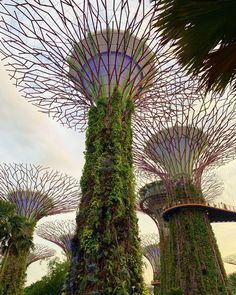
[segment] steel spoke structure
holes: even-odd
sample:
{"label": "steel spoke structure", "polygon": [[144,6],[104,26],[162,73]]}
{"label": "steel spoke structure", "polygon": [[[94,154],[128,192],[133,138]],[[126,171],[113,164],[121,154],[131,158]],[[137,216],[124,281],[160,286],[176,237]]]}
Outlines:
{"label": "steel spoke structure", "polygon": [[229,255],[224,258],[224,262],[229,264],[236,265],[236,254],[232,254],[230,255]]}
{"label": "steel spoke structure", "polygon": [[147,234],[141,236],[141,241],[143,252],[143,254],[148,261],[150,262],[153,272],[153,285],[157,285],[160,284],[160,253],[159,238],[157,234]]}
{"label": "steel spoke structure", "polygon": [[[156,224],[160,231],[160,226],[163,222],[161,215],[163,211],[163,208],[167,206],[169,198],[166,188],[163,182],[159,177],[145,172],[137,171],[136,175],[138,184],[137,189],[137,205],[138,211],[145,213],[151,217]],[[202,193],[204,197],[205,202],[212,202],[223,193],[224,187],[223,181],[219,178],[216,172],[209,170],[205,170],[203,174],[201,181],[201,187]]]}
{"label": "steel spoke structure", "polygon": [[186,179],[190,179],[200,189],[203,176],[203,172],[208,173],[207,170],[220,166],[235,158],[236,134],[235,130],[236,124],[235,116],[236,112],[236,103],[235,96],[229,91],[223,97],[219,96],[209,96],[205,97],[200,95],[200,99],[195,101],[191,107],[187,107],[179,104],[176,108],[175,115],[173,110],[172,116],[167,120],[159,120],[154,111],[151,117],[152,111],[150,108],[147,117],[145,113],[141,114],[143,120],[138,120],[134,125],[135,134],[133,146],[134,158],[137,168],[148,174],[156,176],[163,180],[168,193],[174,185],[178,186],[184,185]]}
{"label": "steel spoke structure", "polygon": [[31,251],[28,257],[27,266],[28,266],[37,261],[52,257],[56,254],[56,251],[53,249],[52,249],[45,245],[39,244],[35,244],[34,247],[33,251]]}
{"label": "steel spoke structure", "polygon": [[51,170],[38,165],[24,164],[0,164],[0,199],[13,203],[16,207],[17,214],[24,217],[29,220],[37,221],[45,216],[75,211],[79,204],[80,193],[79,186],[79,182],[74,178],[61,173],[60,172]]}
{"label": "steel spoke structure", "polygon": [[45,222],[37,226],[36,232],[38,236],[51,242],[54,243],[61,248],[68,259],[70,258],[72,249],[72,240],[75,234],[76,224],[75,220],[70,219],[72,220],[57,220]]}
{"label": "steel spoke structure", "polygon": [[[180,95],[185,94],[188,99],[194,96],[192,89],[197,82],[189,79],[178,66],[169,52],[168,46],[164,46],[160,43],[159,32],[150,28],[156,12],[153,5],[141,1],[115,0],[111,1],[103,0],[84,0],[80,1],[70,0],[62,1],[54,0],[48,1],[30,0],[3,0],[0,4],[0,38],[1,46],[0,51],[9,74],[25,97],[42,111],[48,113],[62,123],[79,130],[84,130],[87,120],[87,113],[92,106],[97,105],[99,96],[111,97],[114,88],[118,87],[124,99],[128,96],[131,97],[136,107],[140,109],[148,109],[153,104],[163,105],[169,93],[175,102]],[[169,108],[165,108],[166,116],[169,112]],[[153,103],[153,96],[157,97]]]}

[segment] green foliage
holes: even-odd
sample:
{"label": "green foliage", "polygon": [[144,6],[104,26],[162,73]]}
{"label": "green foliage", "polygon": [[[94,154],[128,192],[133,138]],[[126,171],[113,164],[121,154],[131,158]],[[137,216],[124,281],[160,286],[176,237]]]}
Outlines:
{"label": "green foliage", "polygon": [[12,223],[14,219],[15,215],[15,209],[14,205],[9,202],[1,200],[0,201],[0,246],[1,252],[2,252],[8,243],[9,240],[12,234]]}
{"label": "green foliage", "polygon": [[182,291],[178,288],[172,288],[168,293],[167,295],[183,295]]}
{"label": "green foliage", "polygon": [[27,266],[27,261],[30,250],[33,246],[33,233],[35,222],[29,221],[23,217],[15,215],[10,218],[10,236],[8,240],[8,244],[3,248],[3,252],[4,256],[1,264],[0,275],[0,295],[15,295],[22,294],[23,287],[25,279],[25,273]]}
{"label": "green foliage", "polygon": [[[166,43],[171,40],[175,40],[175,51],[179,59],[188,70],[201,77],[201,81],[208,89],[212,88],[217,91],[221,91],[225,89],[228,83],[232,81],[235,87],[236,76],[235,72],[236,64],[235,47],[236,49],[236,31],[235,16],[236,4],[234,0],[225,0],[214,1],[214,6],[212,1],[207,0],[197,1],[173,0],[162,0],[161,14],[156,18],[156,26],[163,31],[163,39]],[[160,5],[158,1],[156,5]]]}
{"label": "green foliage", "polygon": [[131,101],[124,102],[119,92],[115,91],[110,101],[99,99],[97,106],[90,109],[89,116],[89,121],[86,139],[86,145],[85,164],[81,181],[82,198],[79,213],[77,217],[77,227],[78,231],[74,240],[75,249],[73,253],[73,260],[67,286],[68,290],[74,294],[118,294],[123,295],[130,294],[132,286],[135,286],[134,294],[143,294],[142,265],[142,257],[139,243],[137,221],[135,210],[134,177],[133,175],[131,147],[132,142],[131,117],[133,106]]}
{"label": "green foliage", "polygon": [[42,279],[41,280],[34,283],[24,289],[24,295],[61,295],[62,290],[66,275],[67,272],[69,267],[69,263],[67,261],[61,262],[59,262],[55,259],[49,262],[49,270],[46,276],[42,277]]}
{"label": "green foliage", "polygon": [[222,261],[216,242],[214,235],[207,216],[204,212],[196,209],[184,209],[179,212],[172,215],[169,222],[170,234],[169,250],[170,260],[170,288],[180,287],[184,293],[191,291],[194,295],[210,294],[219,295],[228,294],[227,289],[227,280]]}
{"label": "green foliage", "polygon": [[232,295],[236,295],[236,273],[230,273],[232,274],[228,275],[229,289]]}

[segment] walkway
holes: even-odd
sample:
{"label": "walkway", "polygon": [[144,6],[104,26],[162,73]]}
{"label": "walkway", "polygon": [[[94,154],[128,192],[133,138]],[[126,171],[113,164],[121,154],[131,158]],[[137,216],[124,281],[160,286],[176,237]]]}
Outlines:
{"label": "walkway", "polygon": [[187,202],[186,201],[182,203],[171,203],[166,206],[163,209],[162,216],[164,220],[164,221],[168,221],[169,217],[175,212],[176,212],[182,209],[193,208],[199,209],[205,211],[207,214],[209,218],[210,222],[236,222],[236,207],[228,205],[221,203],[215,204],[217,203],[199,203],[191,201]]}

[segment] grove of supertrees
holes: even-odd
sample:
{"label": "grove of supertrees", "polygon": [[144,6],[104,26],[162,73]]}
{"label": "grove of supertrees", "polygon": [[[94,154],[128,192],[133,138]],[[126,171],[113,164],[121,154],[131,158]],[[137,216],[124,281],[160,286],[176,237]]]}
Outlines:
{"label": "grove of supertrees", "polygon": [[[81,181],[82,198],[78,215],[76,234],[73,240],[75,247],[68,282],[67,294],[126,294],[131,292],[143,294],[142,263],[135,208],[134,181],[131,150],[132,141],[131,118],[136,109],[145,110],[164,103],[169,93],[175,92],[174,100],[178,99],[178,95],[186,93],[186,100],[190,91],[188,85],[196,83],[183,77],[166,46],[158,42],[159,33],[150,26],[156,12],[154,6],[146,1],[114,0],[85,0],[78,2],[74,0],[59,1],[53,0],[47,2],[27,0],[18,1],[12,0],[2,0],[0,6],[1,22],[0,20],[1,53],[12,78],[28,100],[64,124],[81,131],[87,128],[86,143],[85,164]],[[163,116],[168,116],[169,108],[167,107]],[[171,72],[175,72],[175,79],[172,78]]]}
{"label": "grove of supertrees", "polygon": [[[162,180],[167,196],[167,208],[177,203],[176,210],[170,211],[167,219],[169,232],[168,250],[169,254],[168,260],[169,280],[163,286],[162,294],[173,288],[178,288],[185,294],[228,294],[226,276],[223,264],[209,220],[206,208],[202,210],[194,206],[195,203],[206,203],[201,188],[201,180],[204,172],[222,165],[235,158],[236,136],[236,100],[234,94],[229,91],[223,96],[216,96],[212,95],[204,96],[199,95],[199,100],[194,102],[191,106],[177,105],[175,113],[172,105],[172,115],[167,119],[160,120],[152,110],[148,110],[148,120],[145,113],[139,115],[144,118],[134,124],[135,133],[133,147],[135,164],[141,170],[151,175],[156,175]],[[181,207],[183,203],[192,203],[193,206]]]}
{"label": "grove of supertrees", "polygon": [[7,201],[15,205],[16,214],[25,220],[24,227],[20,232],[22,235],[18,236],[17,223],[15,233],[9,238],[7,247],[3,253],[3,259],[1,267],[0,282],[0,293],[5,295],[22,294],[29,254],[33,245],[32,241],[34,229],[37,221],[46,216],[62,213],[70,212],[74,210],[78,207],[80,195],[79,184],[77,180],[64,174],[35,165],[15,164],[0,164],[0,199]]}
{"label": "grove of supertrees", "polygon": [[33,250],[30,252],[27,261],[27,267],[33,263],[38,261],[53,257],[56,253],[56,251],[45,245],[39,244],[34,244]]}
{"label": "grove of supertrees", "polygon": [[154,295],[157,295],[161,293],[159,293],[160,287],[160,271],[161,273],[160,264],[160,255],[159,238],[157,234],[147,234],[141,236],[141,243],[144,257],[148,260],[151,265],[153,272],[153,280],[151,284],[153,285],[154,289]]}
{"label": "grove of supertrees", "polygon": [[48,221],[41,224],[37,226],[36,231],[37,235],[42,238],[47,240],[55,244],[61,248],[69,261],[70,257],[71,259],[72,249],[72,240],[74,236],[76,227],[76,224],[74,219],[70,219],[66,220],[60,220]]}

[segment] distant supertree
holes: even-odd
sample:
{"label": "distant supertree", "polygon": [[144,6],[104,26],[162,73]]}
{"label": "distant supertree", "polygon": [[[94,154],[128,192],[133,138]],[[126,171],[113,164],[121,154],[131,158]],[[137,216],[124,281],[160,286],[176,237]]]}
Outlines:
{"label": "distant supertree", "polygon": [[52,249],[45,245],[37,244],[35,244],[33,249],[30,253],[28,257],[27,263],[27,267],[31,264],[39,260],[43,260],[44,259],[49,258],[55,255],[56,251]]}
{"label": "distant supertree", "polygon": [[68,259],[71,257],[72,245],[72,238],[74,237],[76,226],[75,220],[71,220],[57,220],[45,222],[37,226],[36,232],[38,236],[56,244],[57,245],[61,248]]}
{"label": "distant supertree", "polygon": [[141,243],[143,251],[143,254],[151,264],[153,272],[153,279],[152,284],[154,287],[154,295],[158,295],[159,293],[160,279],[160,255],[159,238],[157,234],[147,234],[141,236]]}
{"label": "distant supertree", "polygon": [[168,117],[172,108],[165,104],[167,96],[174,98],[171,102],[177,102],[179,94],[189,100],[193,100],[194,93],[192,85],[195,81],[187,79],[179,69],[167,47],[158,42],[160,33],[150,27],[156,12],[153,5],[143,0],[83,0],[79,2],[74,0],[57,1],[53,0],[45,2],[36,0],[3,0],[0,4],[0,12],[2,17],[0,22],[1,50],[9,72],[28,100],[64,124],[82,131],[87,125],[86,160],[83,175],[81,181],[82,199],[77,221],[77,228],[74,244],[78,246],[73,254],[77,265],[70,269],[77,269],[76,273],[72,272],[68,280],[68,294],[109,293],[111,289],[117,292],[142,294],[143,287],[140,245],[138,237],[137,220],[135,214],[135,203],[132,166],[131,145],[132,141],[131,120],[134,109],[145,110],[160,105],[163,117]]}
{"label": "distant supertree", "polygon": [[236,265],[236,254],[232,254],[227,256],[223,259],[224,261],[224,262],[229,264]]}
{"label": "distant supertree", "polygon": [[[227,294],[226,277],[222,261],[210,224],[207,212],[212,209],[206,205],[202,209],[194,203],[206,204],[201,188],[201,183],[203,172],[224,164],[235,158],[236,138],[236,98],[230,91],[223,97],[212,96],[202,97],[189,108],[179,105],[168,120],[159,120],[154,111],[151,119],[152,110],[149,110],[147,121],[145,113],[139,115],[143,119],[136,122],[133,148],[135,165],[141,170],[149,174],[158,176],[163,182],[168,198],[171,210],[165,209],[165,220],[168,221],[171,254],[170,267],[171,271],[169,288],[178,287],[184,292],[191,292],[187,294]],[[191,203],[189,207],[180,205],[185,203]],[[215,278],[209,285],[209,277]],[[208,261],[207,266],[204,261]]]}
{"label": "distant supertree", "polygon": [[[8,246],[4,254],[0,278],[1,294],[21,294],[24,282],[25,274],[30,247],[27,241],[32,239],[35,226],[38,220],[45,216],[61,213],[69,212],[75,210],[78,206],[80,194],[78,181],[73,178],[55,171],[50,170],[37,165],[11,164],[2,164],[0,167],[0,199],[8,201],[14,204],[16,208],[16,213],[21,217],[25,219],[26,224],[20,242],[18,237],[12,236],[8,242]],[[21,247],[17,245],[21,242],[25,242]],[[17,228],[17,224],[14,226]]]}
{"label": "distant supertree", "polygon": [[[137,198],[137,204],[138,210],[148,215],[155,223],[157,227],[159,235],[159,245],[161,253],[161,257],[162,265],[161,273],[162,281],[163,285],[168,285],[169,278],[168,261],[169,254],[168,251],[168,242],[169,236],[168,223],[163,220],[162,216],[163,208],[165,207],[169,200],[167,191],[163,182],[160,178],[150,174],[142,172],[137,172],[137,181],[138,185]],[[203,175],[201,183],[201,186],[204,197],[207,202],[212,201],[219,195],[223,192],[223,184],[222,182],[213,171],[206,171]]]}

